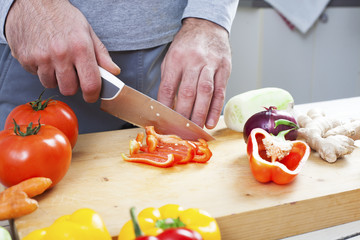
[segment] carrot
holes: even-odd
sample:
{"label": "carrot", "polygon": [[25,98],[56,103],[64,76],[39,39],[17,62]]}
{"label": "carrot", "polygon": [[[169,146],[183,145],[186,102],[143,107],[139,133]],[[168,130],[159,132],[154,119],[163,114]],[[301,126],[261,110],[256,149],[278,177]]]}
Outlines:
{"label": "carrot", "polygon": [[31,178],[9,188],[9,189],[14,188],[14,190],[19,190],[25,192],[30,198],[41,194],[47,189],[49,188],[52,183],[51,179],[50,178],[40,177],[33,177],[35,178]]}
{"label": "carrot", "polygon": [[6,220],[10,219],[15,218],[29,214],[36,210],[38,208],[38,204],[37,201],[29,198],[28,197],[25,192],[21,191],[12,191],[7,193],[9,194],[5,194],[4,193],[5,197],[1,197],[6,199],[4,202],[2,198],[0,201],[0,220]]}
{"label": "carrot", "polygon": [[37,178],[32,178],[24,181],[7,189],[0,193],[0,220],[5,220],[20,217],[31,213],[38,208],[38,203],[36,200],[29,198],[40,194],[44,192],[53,182],[48,178],[39,177]]}

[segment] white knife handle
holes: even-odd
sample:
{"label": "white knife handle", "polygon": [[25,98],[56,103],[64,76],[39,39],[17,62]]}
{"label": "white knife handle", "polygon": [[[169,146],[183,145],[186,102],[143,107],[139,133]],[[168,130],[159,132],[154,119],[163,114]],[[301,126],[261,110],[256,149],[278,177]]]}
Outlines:
{"label": "white knife handle", "polygon": [[115,76],[106,70],[99,66],[99,69],[102,80],[103,78],[102,84],[101,95],[101,99],[108,100],[115,98],[122,89],[125,84],[119,79]]}

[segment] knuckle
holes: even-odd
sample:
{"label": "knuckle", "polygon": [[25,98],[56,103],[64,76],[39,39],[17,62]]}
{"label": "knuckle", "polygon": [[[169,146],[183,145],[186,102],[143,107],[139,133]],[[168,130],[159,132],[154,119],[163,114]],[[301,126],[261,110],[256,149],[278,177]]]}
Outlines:
{"label": "knuckle", "polygon": [[34,55],[37,60],[40,64],[49,63],[51,61],[51,57],[49,53],[45,51],[40,49],[36,49],[38,50],[34,50]]}
{"label": "knuckle", "polygon": [[192,60],[193,58],[194,63],[200,64],[202,65],[209,61],[209,59],[205,52],[200,49],[189,49],[188,56],[191,56]]}
{"label": "knuckle", "polygon": [[218,88],[214,90],[214,94],[213,98],[214,98],[218,101],[224,101],[225,97],[225,88],[221,87],[219,88]]}
{"label": "knuckle", "polygon": [[82,86],[82,91],[87,95],[93,95],[97,94],[98,90],[100,89],[100,85],[94,82],[88,82]]}
{"label": "knuckle", "polygon": [[200,81],[198,87],[198,91],[201,93],[207,94],[208,95],[213,93],[214,89],[213,82],[209,80],[205,80],[207,81]]}
{"label": "knuckle", "polygon": [[35,63],[34,59],[24,55],[19,55],[18,57],[18,61],[24,66],[29,67],[33,66]]}
{"label": "knuckle", "polygon": [[55,58],[56,59],[61,60],[65,59],[66,56],[68,52],[68,49],[66,45],[65,44],[58,41],[56,41],[52,43],[51,48],[51,56]]}
{"label": "knuckle", "polygon": [[226,71],[230,73],[232,68],[232,64],[231,59],[232,58],[224,57],[221,62],[221,67],[225,69]]}
{"label": "knuckle", "polygon": [[171,84],[167,82],[163,82],[163,83],[160,89],[159,88],[159,93],[166,98],[171,99],[173,99],[176,93],[176,90],[175,89]]}
{"label": "knuckle", "polygon": [[103,52],[107,52],[107,49],[104,44],[100,41],[97,42],[97,47]]}
{"label": "knuckle", "polygon": [[29,72],[33,74],[36,74],[37,72],[38,66],[37,68],[36,61],[32,58],[30,58],[26,56],[21,56],[18,60],[24,69]]}
{"label": "knuckle", "polygon": [[194,87],[188,86],[186,86],[182,88],[179,92],[179,96],[185,98],[195,98],[196,94],[196,89]]}
{"label": "knuckle", "polygon": [[88,48],[89,45],[87,41],[83,40],[84,41],[78,40],[80,41],[74,41],[72,44],[72,50],[77,54],[84,53],[82,52],[87,52]]}
{"label": "knuckle", "polygon": [[170,52],[169,50],[169,54],[170,60],[171,60],[176,63],[177,62],[181,61],[183,58],[184,57],[183,52],[176,48],[174,50],[173,48]]}

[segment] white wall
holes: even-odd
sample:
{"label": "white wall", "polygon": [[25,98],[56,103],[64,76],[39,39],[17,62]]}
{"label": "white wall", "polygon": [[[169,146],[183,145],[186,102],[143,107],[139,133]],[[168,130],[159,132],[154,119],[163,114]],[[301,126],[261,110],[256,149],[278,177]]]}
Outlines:
{"label": "white wall", "polygon": [[307,34],[303,34],[296,30],[291,30],[276,12],[270,8],[239,8],[233,25],[230,39],[232,48],[233,60],[233,69],[228,85],[226,99],[248,90],[269,86],[280,87],[289,91],[293,96],[296,104],[349,97],[360,96],[360,7],[330,7],[325,12],[328,17],[328,22],[317,22]]}

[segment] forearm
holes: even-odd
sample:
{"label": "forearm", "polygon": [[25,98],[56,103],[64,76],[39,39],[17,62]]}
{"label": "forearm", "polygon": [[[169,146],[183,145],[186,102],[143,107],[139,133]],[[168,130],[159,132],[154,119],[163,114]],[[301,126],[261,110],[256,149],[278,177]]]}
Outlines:
{"label": "forearm", "polygon": [[186,8],[183,15],[183,19],[191,17],[205,19],[215,23],[221,26],[230,32],[231,26],[236,14],[237,7],[239,0],[223,0],[219,1],[199,0],[189,0]]}
{"label": "forearm", "polygon": [[0,0],[0,26],[1,30],[0,37],[0,43],[6,43],[5,32],[5,24],[8,13],[14,1],[15,0]]}

